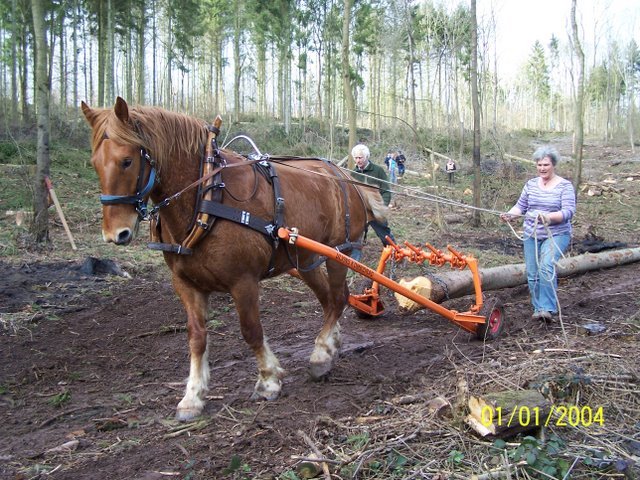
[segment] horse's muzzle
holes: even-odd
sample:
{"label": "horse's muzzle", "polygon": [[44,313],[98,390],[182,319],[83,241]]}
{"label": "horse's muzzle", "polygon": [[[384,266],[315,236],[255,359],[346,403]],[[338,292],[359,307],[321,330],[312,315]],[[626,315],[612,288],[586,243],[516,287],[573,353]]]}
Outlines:
{"label": "horse's muzzle", "polygon": [[131,242],[134,237],[134,231],[129,228],[121,228],[116,231],[115,234],[108,233],[103,230],[103,237],[104,241],[109,243],[113,243],[117,245],[127,245]]}

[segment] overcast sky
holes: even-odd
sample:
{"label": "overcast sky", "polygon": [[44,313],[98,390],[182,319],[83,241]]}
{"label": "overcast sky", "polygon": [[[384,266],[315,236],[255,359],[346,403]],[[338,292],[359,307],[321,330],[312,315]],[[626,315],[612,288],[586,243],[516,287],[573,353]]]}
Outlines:
{"label": "overcast sky", "polygon": [[[488,22],[493,7],[497,22],[497,35],[498,67],[503,76],[512,77],[527,60],[531,53],[533,44],[538,39],[546,49],[553,33],[560,40],[561,46],[567,46],[570,27],[571,0],[477,0],[478,21],[484,23]],[[577,0],[578,22],[584,33],[584,48],[588,61],[593,57],[594,31],[598,32],[600,50],[604,51],[604,47],[610,43],[609,38],[615,38],[624,48],[633,36],[640,45],[640,0]]]}

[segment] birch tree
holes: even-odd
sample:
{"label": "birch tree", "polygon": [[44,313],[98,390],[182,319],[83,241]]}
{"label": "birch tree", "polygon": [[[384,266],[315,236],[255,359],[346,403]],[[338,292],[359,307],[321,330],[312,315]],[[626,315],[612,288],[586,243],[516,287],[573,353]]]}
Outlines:
{"label": "birch tree", "polygon": [[35,42],[36,76],[37,132],[37,163],[34,187],[34,216],[32,226],[32,232],[37,243],[44,243],[49,241],[48,222],[48,202],[47,189],[45,185],[45,178],[49,176],[50,168],[49,141],[50,136],[49,107],[50,88],[47,56],[48,50],[46,37],[47,31],[45,27],[45,0],[32,0],[31,4]]}
{"label": "birch tree", "polygon": [[571,7],[571,15],[572,35],[573,49],[576,57],[578,70],[577,75],[576,96],[574,110],[574,151],[575,165],[573,183],[575,191],[578,192],[578,188],[581,182],[584,135],[584,79],[585,57],[580,41],[576,16],[576,6],[577,0],[572,0]]}
{"label": "birch tree", "polygon": [[[473,143],[473,170],[474,174],[473,185],[473,203],[476,208],[481,207],[481,181],[480,148],[481,137],[480,136],[480,109],[478,97],[477,64],[477,28],[476,5],[476,0],[471,0],[471,91],[473,111],[473,122],[474,126]],[[474,210],[473,217],[473,223],[475,227],[480,227],[480,217],[479,210]]]}
{"label": "birch tree", "polygon": [[349,160],[348,165],[349,169],[354,169],[354,161],[350,154],[357,141],[357,125],[355,100],[352,87],[352,75],[349,57],[349,43],[352,0],[344,0],[344,8],[342,38],[342,52],[341,56],[342,62],[342,68],[343,90],[347,111],[349,130]]}

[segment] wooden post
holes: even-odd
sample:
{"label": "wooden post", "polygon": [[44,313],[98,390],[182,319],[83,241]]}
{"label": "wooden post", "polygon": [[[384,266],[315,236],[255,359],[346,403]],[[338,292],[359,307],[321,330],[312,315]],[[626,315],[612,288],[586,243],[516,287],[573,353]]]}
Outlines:
{"label": "wooden post", "polygon": [[65,217],[58,199],[51,182],[48,176],[45,176],[44,181],[50,196],[55,206],[57,212],[60,218],[73,250],[77,250],[73,237],[66,221]]}

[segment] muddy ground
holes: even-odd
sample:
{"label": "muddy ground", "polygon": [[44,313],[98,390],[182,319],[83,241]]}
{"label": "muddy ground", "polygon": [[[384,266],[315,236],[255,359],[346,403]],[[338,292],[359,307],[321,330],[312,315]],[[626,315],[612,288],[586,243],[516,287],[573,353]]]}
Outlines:
{"label": "muddy ground", "polygon": [[[546,347],[576,356],[562,359],[571,365],[597,364],[592,358],[610,358],[599,378],[609,375],[627,382],[602,391],[599,401],[617,390],[627,403],[607,405],[607,428],[598,438],[614,434],[609,450],[628,463],[638,456],[638,383],[637,350],[640,303],[640,263],[563,278],[558,289],[563,321],[547,324],[532,320],[527,287],[519,286],[487,294],[503,299],[508,327],[497,340],[485,344],[431,311],[421,311],[411,315],[399,315],[388,292],[384,293],[388,308],[383,318],[362,321],[347,309],[341,321],[344,342],[341,355],[328,380],[320,384],[310,381],[306,366],[321,322],[320,307],[304,285],[288,277],[263,282],[260,314],[272,348],[287,372],[281,397],[273,402],[254,402],[250,398],[256,378],[256,361],[242,339],[231,299],[226,295],[213,295],[210,304],[210,392],[205,410],[199,421],[184,425],[173,420],[176,405],[181,398],[189,366],[184,311],[172,289],[166,267],[142,262],[123,266],[132,277],[82,272],[84,255],[96,255],[92,246],[68,261],[42,252],[0,262],[0,417],[0,477],[11,479],[160,479],[275,478],[295,480],[299,457],[309,456],[311,448],[301,433],[306,434],[326,458],[340,458],[349,466],[335,446],[351,446],[351,473],[336,467],[331,478],[350,478],[363,468],[346,425],[359,425],[362,417],[392,415],[402,394],[428,400],[440,396],[455,404],[462,376],[471,392],[523,387],[537,372],[525,370],[534,352]],[[412,426],[404,444],[415,456],[434,459],[432,469],[413,470],[398,463],[394,478],[446,478],[457,469],[453,453],[480,442],[467,426],[452,422],[433,424],[425,414],[418,432]],[[636,188],[603,200],[583,196],[576,224],[577,239],[585,239],[594,229],[607,241],[622,240],[630,246],[638,246],[637,179],[626,183]],[[462,227],[433,239],[404,227],[411,241],[423,241],[512,258],[520,256],[519,243],[506,231],[492,225],[483,232]],[[587,168],[588,180],[600,183],[611,177],[609,169],[620,182],[637,169],[637,159],[628,154],[627,170],[617,174],[605,150],[591,154],[598,171]],[[407,202],[394,214],[423,230],[432,213]],[[448,301],[444,305],[464,312],[472,302],[471,297]],[[464,471],[485,471],[489,467],[468,456]],[[375,241],[364,259],[374,266],[380,245]],[[605,331],[587,336],[581,325],[599,323]],[[456,443],[425,450],[454,435]],[[60,225],[56,224],[57,245],[66,241]],[[521,362],[524,370],[515,381],[510,376]],[[416,275],[397,267],[396,277]],[[403,436],[389,427],[391,440]],[[614,222],[623,213],[628,220]],[[99,232],[98,223],[87,229]],[[594,443],[596,435],[583,441]],[[374,478],[392,478],[384,473]]]}
{"label": "muddy ground", "polygon": [[[455,392],[454,364],[499,353],[503,345],[524,344],[560,334],[560,325],[532,322],[526,287],[517,287],[498,292],[505,302],[509,327],[499,339],[487,346],[428,310],[404,317],[390,308],[382,319],[361,320],[348,310],[341,321],[344,338],[343,352],[329,379],[322,384],[309,381],[307,363],[319,325],[319,308],[302,286],[291,280],[265,281],[262,292],[262,318],[272,346],[288,373],[280,399],[269,403],[250,400],[256,373],[255,362],[241,335],[229,297],[217,294],[210,303],[215,318],[210,337],[212,379],[209,400],[201,421],[183,433],[172,418],[189,368],[182,307],[174,294],[167,275],[149,273],[131,278],[83,274],[78,263],[40,263],[16,266],[0,263],[2,309],[30,317],[30,321],[16,331],[5,330],[0,337],[2,393],[0,401],[3,423],[0,435],[0,475],[4,478],[34,478],[49,471],[51,478],[88,479],[222,478],[238,465],[233,478],[273,478],[295,468],[294,455],[306,455],[308,448],[298,431],[314,435],[328,418],[339,420],[360,416],[375,404],[406,393],[429,392],[451,399]],[[615,349],[616,319],[637,315],[640,295],[639,264],[562,279],[559,293],[568,334],[597,348],[604,339]],[[599,337],[580,337],[577,325],[599,321],[609,330]],[[54,450],[71,441],[71,452]],[[470,299],[461,299],[454,307],[463,309]]]}

